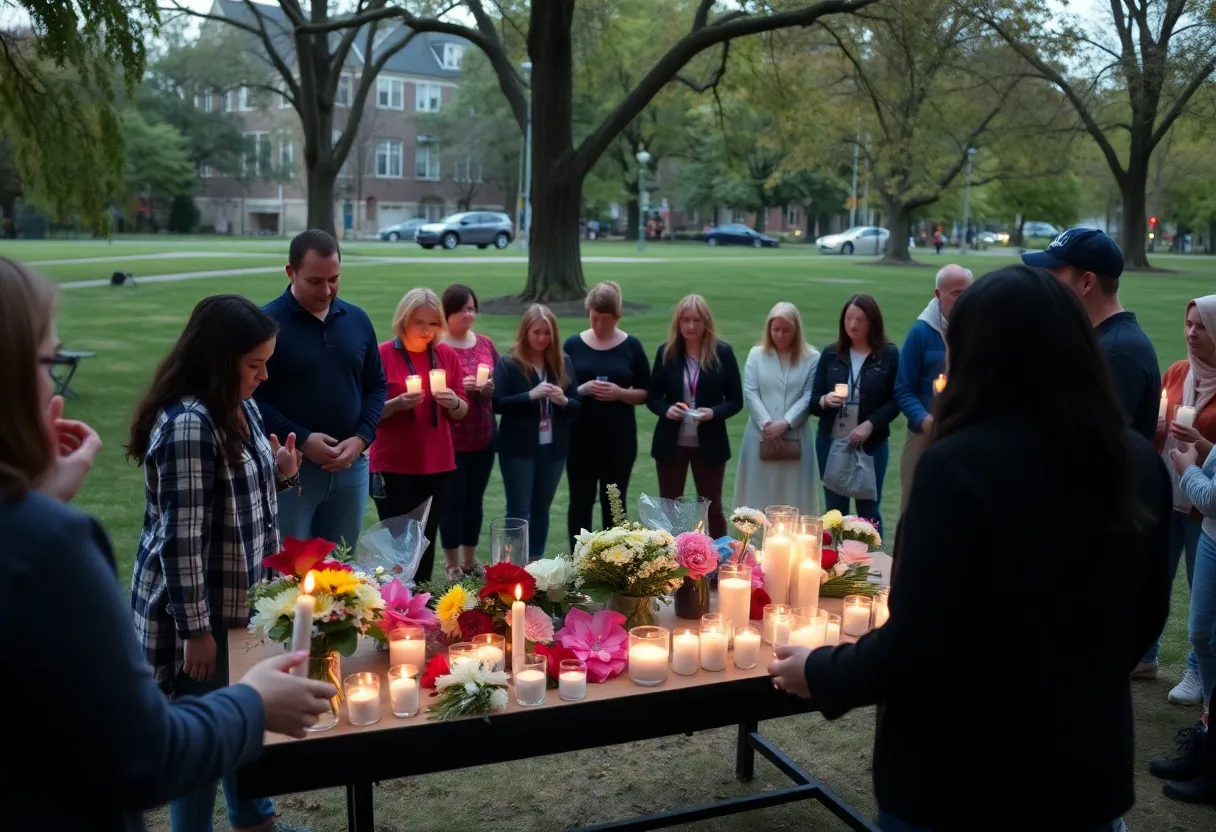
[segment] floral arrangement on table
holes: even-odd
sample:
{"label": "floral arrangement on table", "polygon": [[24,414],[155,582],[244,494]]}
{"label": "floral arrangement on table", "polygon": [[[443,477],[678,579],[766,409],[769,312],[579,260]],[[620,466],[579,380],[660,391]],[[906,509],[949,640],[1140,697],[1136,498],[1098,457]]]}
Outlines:
{"label": "floral arrangement on table", "polygon": [[[737,548],[737,553],[743,553],[749,548],[751,536],[767,527],[767,520],[763,511],[745,506],[733,508],[729,519],[732,525],[743,534],[741,545]],[[737,560],[737,556],[732,560]]]}
{"label": "floral arrangement on table", "polygon": [[730,522],[743,536],[740,541],[727,536],[714,541],[721,563],[741,561],[751,568],[752,593],[750,617],[754,619],[763,619],[763,606],[771,603],[771,599],[764,589],[763,565],[757,555],[757,551],[750,541],[752,535],[767,528],[767,520],[763,511],[745,506],[734,508],[730,515]]}
{"label": "floral arrangement on table", "polygon": [[687,573],[684,582],[675,594],[676,616],[688,619],[699,618],[709,611],[709,575],[717,570],[719,563],[718,552],[711,538],[697,531],[681,533],[675,539],[676,561]]}
{"label": "floral arrangement on table", "polygon": [[457,717],[478,714],[487,715],[491,712],[504,710],[508,703],[508,674],[504,671],[492,671],[486,662],[465,658],[457,661],[454,667],[435,677],[433,683],[437,691],[435,702],[428,706],[428,719],[445,720]]}
{"label": "floral arrangement on table", "polygon": [[610,610],[601,610],[593,614],[580,609],[574,609],[567,615],[565,626],[555,634],[555,644],[551,647],[538,644],[537,653],[549,657],[549,676],[555,684],[558,676],[556,669],[562,659],[576,658],[586,662],[588,682],[601,683],[620,674],[626,667],[629,636],[624,627],[627,618],[621,613]]}
{"label": "floral arrangement on table", "polygon": [[821,517],[824,526],[820,597],[842,598],[851,595],[875,596],[882,591],[882,587],[869,579],[876,574],[870,570],[872,552],[877,551],[883,543],[874,523],[854,515],[844,515],[834,509]]}
{"label": "floral arrangement on table", "polygon": [[655,622],[655,599],[680,588],[687,571],[678,561],[675,538],[668,531],[647,529],[640,524],[628,522],[618,487],[611,483],[607,486],[612,514],[613,527],[595,533],[584,530],[577,536],[574,552],[575,588],[597,601],[606,601],[612,609],[624,614],[627,628]]}

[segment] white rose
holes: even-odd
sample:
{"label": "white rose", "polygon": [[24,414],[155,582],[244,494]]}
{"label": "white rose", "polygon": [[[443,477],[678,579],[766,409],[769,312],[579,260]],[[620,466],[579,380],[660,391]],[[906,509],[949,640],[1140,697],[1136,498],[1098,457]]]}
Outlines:
{"label": "white rose", "polygon": [[558,557],[535,561],[526,566],[526,571],[536,579],[538,589],[543,590],[551,601],[559,602],[567,595],[567,586],[572,575],[572,566],[566,559]]}

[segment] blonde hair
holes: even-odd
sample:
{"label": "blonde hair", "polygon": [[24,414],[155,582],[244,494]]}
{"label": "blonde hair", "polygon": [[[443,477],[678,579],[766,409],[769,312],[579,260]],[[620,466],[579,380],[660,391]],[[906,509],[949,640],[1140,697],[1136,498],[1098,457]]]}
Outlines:
{"label": "blonde hair", "polygon": [[425,287],[418,287],[410,290],[404,295],[398,305],[393,318],[393,329],[398,338],[404,340],[406,319],[417,309],[426,308],[434,310],[439,317],[441,329],[446,331],[446,319],[440,299],[433,290]]}
{"label": "blonde hair", "polygon": [[595,284],[587,294],[585,301],[585,311],[612,315],[619,319],[622,314],[622,294],[619,285],[611,280]]}
{"label": "blonde hair", "polygon": [[526,357],[532,353],[528,340],[528,331],[539,320],[544,320],[549,326],[551,333],[551,341],[543,356],[543,365],[551,383],[563,388],[568,384],[569,378],[566,372],[566,364],[560,341],[557,319],[547,306],[540,304],[533,304],[525,312],[521,318],[516,337],[509,356],[527,378],[532,366]]}
{"label": "blonde hair", "polygon": [[760,346],[770,355],[778,351],[771,334],[771,324],[774,319],[780,318],[791,324],[794,328],[794,334],[791,346],[793,347],[792,363],[796,364],[810,354],[810,349],[805,342],[802,319],[799,311],[794,304],[787,302],[777,302],[768,313]]}
{"label": "blonde hair", "polygon": [[0,497],[8,499],[18,498],[31,488],[49,469],[54,459],[54,449],[44,423],[43,404],[39,399],[39,374],[48,370],[39,363],[39,348],[52,329],[57,301],[57,291],[50,281],[14,261],[0,257],[0,326],[0,354],[5,358],[0,363],[0,423],[5,427],[0,433]]}
{"label": "blonde hair", "polygon": [[716,369],[719,364],[717,353],[718,340],[709,308],[703,297],[697,294],[688,294],[675,307],[669,330],[669,335],[664,348],[664,362],[675,360],[676,354],[682,351],[683,337],[680,331],[680,318],[685,312],[693,311],[704,321],[705,330],[700,346],[699,355],[695,356],[702,367]]}

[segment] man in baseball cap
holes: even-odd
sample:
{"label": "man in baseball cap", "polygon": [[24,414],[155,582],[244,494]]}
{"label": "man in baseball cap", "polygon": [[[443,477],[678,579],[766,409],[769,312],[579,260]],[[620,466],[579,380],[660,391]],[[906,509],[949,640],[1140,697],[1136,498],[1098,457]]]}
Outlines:
{"label": "man in baseball cap", "polygon": [[1106,354],[1114,388],[1132,428],[1151,442],[1155,437],[1161,386],[1160,368],[1153,345],[1138,324],[1134,313],[1124,310],[1118,298],[1119,279],[1124,269],[1123,256],[1115,242],[1100,229],[1077,227],[1063,232],[1052,241],[1045,250],[1022,254],[1024,264],[1045,268],[1075,292],[1095,328],[1100,345]]}

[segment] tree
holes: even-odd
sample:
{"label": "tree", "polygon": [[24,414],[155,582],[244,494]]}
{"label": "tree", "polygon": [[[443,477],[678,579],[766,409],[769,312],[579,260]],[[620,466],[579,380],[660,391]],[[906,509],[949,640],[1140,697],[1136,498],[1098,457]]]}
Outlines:
{"label": "tree", "polygon": [[139,81],[146,61],[145,37],[156,30],[157,14],[155,0],[78,0],[72,3],[49,3],[38,0],[0,0],[0,19],[28,18],[29,26],[0,23],[0,137],[12,145],[16,165],[28,191],[60,217],[79,210],[90,223],[105,224],[105,204],[122,172],[121,126],[114,107],[116,86],[132,90]]}
{"label": "tree", "polygon": [[[1008,5],[990,0],[979,5],[975,12],[1017,52],[1034,73],[1055,85],[1064,94],[1102,154],[1120,190],[1122,206],[1120,229],[1124,258],[1130,268],[1149,268],[1146,246],[1147,227],[1146,196],[1152,154],[1216,69],[1216,4],[1210,0],[1110,0],[1110,22],[1088,25],[1070,15],[1067,20],[1056,20],[1045,0],[1021,3],[1015,13]],[[1106,93],[1113,83],[1126,98],[1119,107],[1112,107],[1112,97]],[[1081,71],[1071,74],[1062,60],[1045,57],[1058,54]]]}
{"label": "tree", "polygon": [[127,157],[124,176],[126,194],[131,197],[146,199],[150,201],[165,200],[192,192],[196,179],[196,168],[190,156],[187,139],[170,124],[149,122],[138,110],[130,109],[122,114],[123,139]]}
{"label": "tree", "polygon": [[[510,8],[495,18],[480,0],[464,1],[471,25],[378,0],[359,0],[351,14],[331,15],[325,0],[312,0],[308,14],[298,0],[278,0],[281,13],[273,18],[258,4],[246,0],[244,20],[180,8],[184,13],[234,26],[257,38],[303,122],[309,193],[309,224],[332,229],[333,180],[350,148],[345,136],[335,145],[332,140],[333,99],[342,67],[356,38],[360,38],[367,66],[352,97],[350,118],[358,121],[371,84],[389,56],[418,35],[430,32],[461,36],[483,51],[493,68],[518,125],[523,129],[531,112],[534,217],[528,278],[522,299],[542,301],[578,297],[584,293],[578,231],[582,185],[589,172],[615,139],[699,55],[720,46],[724,61],[726,44],[738,38],[787,27],[810,26],[834,15],[850,14],[878,0],[822,0],[812,3],[743,1],[717,13],[715,0],[680,0],[663,14],[687,14],[691,24],[640,77],[636,84],[576,145],[573,121],[573,29],[577,5],[574,1],[529,3],[525,48],[532,64],[530,105],[524,79],[510,51],[525,27],[509,18]],[[397,20],[405,26],[377,41],[382,22]],[[688,82],[706,90],[722,76],[717,70],[705,80]]]}
{"label": "tree", "polygon": [[[987,194],[990,207],[1004,220],[1013,223],[1015,228],[1011,241],[1014,246],[1023,246],[1023,228],[1026,221],[1031,220],[1051,223],[1059,227],[1067,227],[1073,225],[1080,215],[1082,206],[1082,191],[1081,182],[1075,174],[1067,172],[1058,176],[1009,179],[994,183]],[[1015,218],[1021,219],[1014,224]]]}

